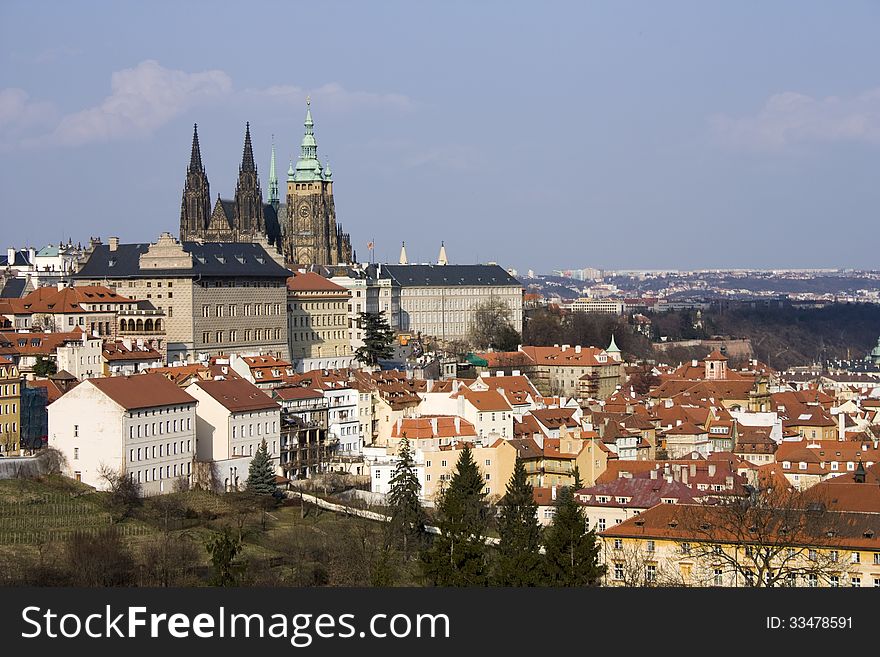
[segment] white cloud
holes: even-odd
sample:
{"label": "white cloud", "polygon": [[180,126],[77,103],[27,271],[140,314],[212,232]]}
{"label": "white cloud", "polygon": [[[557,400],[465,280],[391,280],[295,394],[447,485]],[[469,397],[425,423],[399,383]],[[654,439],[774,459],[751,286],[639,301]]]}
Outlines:
{"label": "white cloud", "polygon": [[752,149],[776,150],[795,144],[809,142],[825,142],[858,141],[880,143],[880,88],[869,90],[852,97],[831,96],[823,98],[817,98],[794,92],[786,92],[772,95],[756,115],[737,118],[722,114],[710,118],[710,123],[718,136],[726,145]]}
{"label": "white cloud", "polygon": [[37,129],[45,130],[57,113],[51,103],[32,100],[27,92],[18,88],[0,89],[0,147],[6,149],[23,136]]}
{"label": "white cloud", "polygon": [[164,68],[155,60],[147,60],[134,67],[114,72],[111,78],[111,93],[98,105],[63,117],[57,127],[46,139],[51,142],[72,145],[121,138],[146,136],[193,106],[216,99],[232,92],[232,82],[229,76],[219,69],[193,73]]}
{"label": "white cloud", "polygon": [[331,111],[346,111],[368,109],[389,109],[397,111],[407,111],[415,108],[415,102],[405,95],[396,93],[381,93],[361,91],[352,91],[335,82],[325,84],[317,88],[309,90],[293,85],[279,85],[260,90],[251,90],[246,93],[263,97],[275,102],[282,102],[294,105],[303,105],[307,96],[312,97],[312,102],[324,109]]}
{"label": "white cloud", "polygon": [[338,83],[328,83],[311,90],[292,85],[236,91],[229,75],[220,69],[192,73],[163,67],[156,60],[146,60],[133,67],[114,72],[111,77],[111,93],[98,104],[63,116],[59,120],[51,104],[32,102],[22,89],[0,89],[0,147],[7,148],[15,144],[26,147],[56,145],[76,146],[88,143],[148,136],[189,109],[223,99],[225,104],[245,104],[252,108],[255,102],[303,105],[307,95],[325,111],[347,111],[372,109],[411,110],[416,104],[403,94],[347,90]]}

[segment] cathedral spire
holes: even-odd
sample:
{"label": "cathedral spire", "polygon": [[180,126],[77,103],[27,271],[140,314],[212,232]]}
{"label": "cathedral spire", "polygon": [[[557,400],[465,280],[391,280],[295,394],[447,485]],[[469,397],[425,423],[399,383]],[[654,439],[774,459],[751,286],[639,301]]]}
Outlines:
{"label": "cathedral spire", "polygon": [[314,124],[310,109],[310,97],[307,97],[307,111],[304,123],[304,134],[301,144],[301,152],[296,164],[295,181],[319,181],[323,180],[322,167],[317,155],[317,145],[314,133]]}
{"label": "cathedral spire", "polygon": [[274,136],[273,134],[271,153],[269,176],[269,192],[268,203],[272,205],[277,209],[280,203],[278,184],[278,179],[276,173],[276,162],[274,140]]}
{"label": "cathedral spire", "polygon": [[179,234],[181,241],[189,241],[203,237],[209,223],[211,211],[209,184],[201,158],[197,127],[194,123],[191,156],[183,189],[180,219],[180,230]]}
{"label": "cathedral spire", "polygon": [[254,160],[249,124],[247,122],[242,161],[235,193],[234,204],[233,228],[238,240],[245,241],[253,239],[260,234],[265,234],[265,224],[262,197],[257,170]]}
{"label": "cathedral spire", "polygon": [[197,124],[194,124],[194,129],[192,142],[191,159],[188,171],[198,173],[203,171],[203,166],[201,158],[199,141],[198,137]]}
{"label": "cathedral spire", "polygon": [[241,167],[241,171],[248,172],[255,172],[256,170],[253,154],[251,139],[249,128],[249,121],[246,124],[246,130],[242,162]]}

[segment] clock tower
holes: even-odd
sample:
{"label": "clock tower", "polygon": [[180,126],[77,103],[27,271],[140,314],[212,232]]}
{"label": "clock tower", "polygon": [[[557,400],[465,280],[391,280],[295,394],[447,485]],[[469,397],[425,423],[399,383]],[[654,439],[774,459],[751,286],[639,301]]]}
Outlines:
{"label": "clock tower", "polygon": [[328,165],[323,167],[317,156],[317,147],[310,107],[310,99],[307,99],[307,111],[304,124],[305,132],[301,144],[301,152],[295,166],[291,163],[288,173],[287,188],[287,214],[284,241],[284,253],[289,265],[334,265],[351,261],[350,237],[337,226],[333,193],[332,173]]}

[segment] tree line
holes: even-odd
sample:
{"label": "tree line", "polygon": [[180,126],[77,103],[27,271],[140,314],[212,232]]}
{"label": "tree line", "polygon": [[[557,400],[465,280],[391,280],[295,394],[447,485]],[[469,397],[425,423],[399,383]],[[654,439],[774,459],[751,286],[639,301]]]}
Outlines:
{"label": "tree line", "polygon": [[388,550],[401,550],[401,559],[418,561],[426,584],[440,586],[599,586],[605,568],[599,561],[599,545],[594,531],[590,529],[574,494],[578,484],[563,488],[558,496],[553,520],[547,528],[541,528],[537,516],[538,507],[523,462],[518,458],[504,495],[498,506],[497,526],[498,544],[494,547],[487,544],[492,510],[486,501],[485,480],[469,447],[462,448],[448,484],[439,495],[435,517],[439,535],[431,536],[426,533],[427,514],[419,500],[420,485],[416,473],[414,460],[407,439],[402,438],[399,449],[399,456],[388,497],[391,519],[388,525]]}

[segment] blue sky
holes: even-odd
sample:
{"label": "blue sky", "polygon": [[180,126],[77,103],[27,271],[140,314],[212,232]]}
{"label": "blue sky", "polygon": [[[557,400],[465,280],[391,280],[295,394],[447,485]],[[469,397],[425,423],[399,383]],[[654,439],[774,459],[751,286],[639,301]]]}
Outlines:
{"label": "blue sky", "polygon": [[434,261],[442,239],[452,262],[488,261],[541,272],[554,268],[877,267],[880,207],[880,3],[874,2],[333,2],[6,2],[0,8],[0,246],[39,246],[62,238],[117,235],[124,241],[148,241],[164,230],[176,232],[193,122],[197,122],[212,195],[233,196],[246,120],[250,123],[265,195],[272,134],[283,174],[301,139],[305,96],[310,93],[321,160],[329,159],[334,173],[337,214],[362,258],[374,238],[377,258],[395,261],[403,239],[411,261]]}

